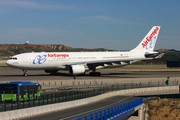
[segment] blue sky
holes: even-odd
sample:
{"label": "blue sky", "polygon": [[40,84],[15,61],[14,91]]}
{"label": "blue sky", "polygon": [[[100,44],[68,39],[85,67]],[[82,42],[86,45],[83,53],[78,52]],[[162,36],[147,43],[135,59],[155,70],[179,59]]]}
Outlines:
{"label": "blue sky", "polygon": [[159,49],[163,48],[180,50],[180,6],[180,0],[0,0],[0,44],[24,44],[27,40],[31,44],[62,44],[67,45],[74,48],[104,48],[116,50],[130,50],[137,46],[140,42],[153,26],[161,26],[161,28],[158,39],[155,49]]}

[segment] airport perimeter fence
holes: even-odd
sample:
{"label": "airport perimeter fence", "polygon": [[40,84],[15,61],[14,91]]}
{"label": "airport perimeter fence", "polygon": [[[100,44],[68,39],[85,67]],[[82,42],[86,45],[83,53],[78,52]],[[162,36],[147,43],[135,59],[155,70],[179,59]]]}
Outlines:
{"label": "airport perimeter fence", "polygon": [[[109,83],[102,81],[93,80],[91,81],[82,81],[84,80],[78,81],[75,80],[68,82],[68,80],[62,80],[64,81],[58,80],[59,81],[55,80],[55,81],[53,80],[51,81],[35,81],[40,84],[41,84],[41,86],[49,87],[54,86],[52,87],[61,86],[61,87],[68,86],[74,86],[89,85],[100,85],[109,84]],[[173,80],[174,79],[169,80],[169,76],[165,81],[163,78],[163,80],[159,80],[159,83],[164,82],[164,84],[167,80],[168,79],[169,82],[170,80],[172,84],[176,84],[176,81],[180,81],[175,79]],[[112,80],[109,81],[113,81],[113,83],[111,82],[113,84],[121,84],[117,81],[116,80],[116,79]],[[132,83],[134,81],[132,80],[128,80],[128,83]],[[152,83],[151,80],[150,82]],[[154,80],[153,81],[154,83]]]}
{"label": "airport perimeter fence", "polygon": [[[76,100],[91,97],[96,96],[101,94],[110,92],[115,91],[129,89],[143,88],[148,87],[152,87],[171,86],[179,85],[179,81],[171,81],[167,86],[165,82],[166,81],[161,82],[157,81],[157,83],[155,83],[150,81],[146,83],[124,83],[118,84],[94,85],[90,86],[86,85],[82,86],[77,86],[63,87],[47,89],[42,89],[41,91],[41,95],[39,99],[35,97],[31,96],[27,99],[26,100],[13,102],[11,98],[11,100],[7,100],[1,101],[0,108],[0,112],[5,111],[20,109],[38,106],[51,104],[64,102]],[[2,96],[1,96],[2,98],[4,97]]]}

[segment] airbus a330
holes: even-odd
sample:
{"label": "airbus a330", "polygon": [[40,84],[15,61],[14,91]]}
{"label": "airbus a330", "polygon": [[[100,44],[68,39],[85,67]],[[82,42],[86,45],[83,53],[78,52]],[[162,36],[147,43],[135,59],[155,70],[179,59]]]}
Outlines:
{"label": "airbus a330", "polygon": [[58,71],[59,70],[68,70],[70,75],[86,74],[84,73],[91,70],[90,75],[101,75],[101,73],[100,72],[96,72],[97,69],[100,69],[112,67],[118,67],[131,64],[138,61],[143,60],[149,60],[158,58],[162,57],[163,54],[160,55],[155,57],[151,57],[151,55],[157,54],[159,52],[155,52],[154,49],[158,36],[160,30],[160,26],[154,26],[139,44],[137,47],[127,52],[123,52],[119,51],[115,52],[38,52],[24,53],[12,56],[9,60],[6,61],[6,64],[12,67],[18,68],[23,70],[24,72],[23,76],[27,76],[27,70],[43,70],[48,73],[53,73]]}

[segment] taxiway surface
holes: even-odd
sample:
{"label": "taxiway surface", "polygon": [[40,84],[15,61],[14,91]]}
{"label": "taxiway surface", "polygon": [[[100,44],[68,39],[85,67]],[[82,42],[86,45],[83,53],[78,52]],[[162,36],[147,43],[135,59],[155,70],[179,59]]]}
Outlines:
{"label": "taxiway surface", "polygon": [[[110,69],[104,69],[98,70],[96,71],[101,72],[101,76],[100,77],[96,76],[89,76],[87,71],[86,75],[78,75],[77,78],[78,80],[87,79],[115,79],[120,78],[118,79],[125,78],[151,78],[170,77],[179,77],[180,75],[180,69],[175,69],[167,68],[166,65],[131,65],[127,66],[118,68]],[[51,75],[48,73],[46,73],[42,70],[27,70],[28,76],[26,77],[23,76],[23,71],[19,69],[11,68],[2,68],[1,66],[0,71],[0,81],[25,80],[68,80],[66,79],[71,80],[73,79],[73,75],[69,75],[68,71],[60,71],[56,74]]]}
{"label": "taxiway surface", "polygon": [[[68,71],[60,71],[56,74],[51,75],[48,73],[46,73],[42,70],[27,70],[28,76],[26,77],[23,76],[23,71],[19,69],[11,68],[5,68],[1,67],[0,70],[0,82],[21,81],[27,81],[38,82],[42,85],[44,85],[42,89],[48,88],[66,86],[90,84],[111,84],[118,83],[139,82],[149,82],[149,81],[153,82],[157,82],[159,81],[163,82],[168,79],[166,78],[170,76],[170,80],[180,81],[180,69],[176,68],[178,69],[167,68],[166,65],[130,65],[128,66],[111,69],[104,69],[98,70],[96,71],[101,72],[101,76],[100,77],[96,76],[89,76],[87,72],[86,75],[78,75],[75,81],[74,80],[73,75],[69,75]],[[49,85],[50,83],[51,81],[51,86]]]}

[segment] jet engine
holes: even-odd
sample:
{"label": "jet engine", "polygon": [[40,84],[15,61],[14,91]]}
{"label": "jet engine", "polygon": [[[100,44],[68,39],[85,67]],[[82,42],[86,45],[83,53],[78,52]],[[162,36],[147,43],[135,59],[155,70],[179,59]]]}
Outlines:
{"label": "jet engine", "polygon": [[71,65],[69,69],[69,73],[73,75],[84,74],[86,70],[85,66],[83,65]]}

